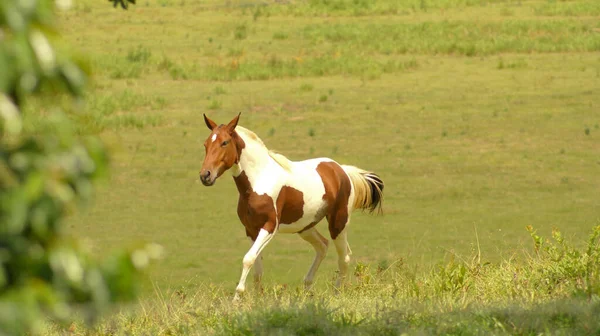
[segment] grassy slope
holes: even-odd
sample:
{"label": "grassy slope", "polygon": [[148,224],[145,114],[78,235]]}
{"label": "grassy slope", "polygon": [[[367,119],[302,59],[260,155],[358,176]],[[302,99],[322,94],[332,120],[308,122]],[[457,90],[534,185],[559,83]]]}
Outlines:
{"label": "grassy slope", "polygon": [[496,264],[482,263],[477,254],[471,259],[455,259],[438,265],[427,272],[419,271],[400,261],[390,265],[381,265],[376,268],[359,263],[352,272],[353,284],[346,287],[341,293],[334,295],[331,289],[308,292],[285,286],[269,286],[260,292],[253,290],[247,293],[241,302],[232,305],[230,289],[212,285],[201,285],[189,290],[163,290],[156,288],[155,295],[123,309],[90,329],[76,323],[67,326],[49,325],[47,333],[58,334],[68,329],[70,334],[185,335],[389,335],[407,334],[416,335],[434,334],[457,335],[597,335],[600,330],[600,321],[596,318],[600,310],[600,225],[593,230],[584,249],[575,248],[558,231],[554,231],[551,239],[544,239],[530,228],[530,233],[535,243],[536,255],[523,258],[512,258]]}
{"label": "grassy slope", "polygon": [[[483,259],[498,262],[520,252],[529,241],[524,227],[531,224],[547,235],[553,226],[580,242],[598,218],[600,112],[598,112],[600,82],[598,17],[600,9],[595,1],[548,2],[456,1],[371,2],[333,1],[252,7],[248,2],[186,1],[142,1],[126,12],[115,13],[107,4],[85,1],[62,17],[63,29],[74,48],[91,54],[97,77],[89,114],[81,116],[83,132],[99,132],[115,149],[113,176],[109,184],[101,188],[95,207],[71,220],[74,233],[84,236],[95,251],[140,240],[156,241],[166,247],[168,256],[151,275],[160,288],[196,287],[212,283],[232,289],[241,269],[240,262],[249,245],[235,214],[237,195],[229,176],[208,190],[195,181],[204,156],[200,147],[207,133],[202,121],[202,112],[223,123],[242,110],[242,124],[256,131],[269,146],[296,160],[323,155],[379,172],[386,182],[385,216],[377,218],[355,213],[349,237],[356,261],[385,265],[401,258],[412,267],[426,270],[450,252],[466,255],[475,250],[477,228]],[[265,252],[266,281],[297,286],[312,259],[313,250],[296,236],[278,236]],[[318,274],[318,289],[327,287],[336,265],[332,250]]]}
{"label": "grassy slope", "polygon": [[[205,112],[223,123],[240,110],[243,124],[257,132],[272,147],[295,160],[324,155],[379,172],[386,181],[385,217],[354,216],[349,240],[358,260],[372,262],[402,258],[427,266],[451,250],[467,254],[475,241],[474,226],[478,229],[483,255],[495,261],[522,247],[524,226],[530,224],[548,232],[553,225],[579,238],[597,219],[599,134],[598,91],[600,71],[597,54],[585,52],[547,53],[518,54],[519,48],[500,54],[488,54],[488,38],[467,41],[446,31],[445,26],[460,25],[467,36],[472,25],[486,27],[488,36],[528,42],[535,47],[561,30],[565,49],[584,50],[590,45],[600,50],[596,17],[547,17],[534,14],[545,3],[531,2],[528,6],[499,5],[413,12],[405,15],[370,18],[341,16],[328,17],[297,16],[262,14],[254,21],[253,10],[234,6],[223,8],[200,2],[142,2],[127,12],[111,14],[112,8],[90,2],[63,16],[66,34],[76,47],[95,56],[98,87],[92,111],[110,111],[89,123],[94,130],[105,128],[104,136],[117,147],[113,180],[102,190],[92,211],[73,220],[76,232],[92,237],[93,245],[120,244],[138,239],[157,241],[166,247],[170,255],[154,276],[157,282],[171,286],[185,283],[235,281],[239,271],[239,262],[248,245],[235,214],[236,191],[228,176],[208,190],[195,182],[203,157],[201,144],[207,134],[200,116]],[[298,282],[313,256],[309,246],[296,237],[280,235],[266,251],[267,278]],[[421,46],[415,52],[383,54],[377,49],[396,46],[391,38],[377,38],[376,31],[361,27],[429,27],[438,33],[420,36]],[[266,73],[276,77],[294,61],[297,76],[247,82],[242,74]],[[204,68],[212,66],[216,74],[242,79],[217,83],[203,80]],[[458,51],[443,52],[443,44],[463,44],[469,53],[482,56],[466,57]],[[329,75],[317,76],[322,58],[327,58]],[[334,265],[332,253],[321,274],[328,278]],[[384,69],[387,62],[401,62],[411,65],[405,68]],[[346,38],[326,39],[338,26]],[[197,78],[179,79],[179,72]],[[578,28],[563,28],[563,20]],[[399,35],[400,42],[414,37]],[[275,36],[288,31],[286,39]]]}

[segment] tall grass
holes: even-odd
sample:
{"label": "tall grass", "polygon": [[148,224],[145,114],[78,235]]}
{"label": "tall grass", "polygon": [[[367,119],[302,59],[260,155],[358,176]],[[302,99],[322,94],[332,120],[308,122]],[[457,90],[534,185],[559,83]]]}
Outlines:
{"label": "tall grass", "polygon": [[[406,15],[419,12],[426,12],[432,10],[443,10],[456,8],[477,7],[483,7],[498,4],[506,4],[507,0],[407,0],[403,1],[389,0],[311,0],[307,1],[296,1],[284,2],[277,4],[266,5],[263,3],[256,2],[255,6],[260,9],[261,15],[279,15],[302,16],[356,16],[379,15]],[[246,8],[241,7],[243,11]]]}
{"label": "tall grass", "polygon": [[[590,335],[600,333],[600,320],[596,318],[600,311],[600,225],[593,229],[584,248],[576,248],[566,242],[561,233],[555,230],[551,239],[543,239],[530,226],[528,229],[533,241],[533,253],[494,264],[483,262],[477,253],[469,258],[455,257],[425,272],[419,271],[400,260],[390,265],[371,266],[358,263],[354,269],[353,283],[347,286],[341,294],[334,296],[331,289],[309,292],[284,286],[276,286],[247,294],[240,304],[232,305],[230,290],[206,284],[192,291],[172,290],[166,293],[157,290],[152,300],[144,300],[132,310],[124,310],[89,330],[79,324],[70,325],[70,330],[78,334],[130,334],[177,335],[213,334],[226,335],[395,335],[403,333],[414,334],[569,334]],[[64,327],[50,326],[54,334],[61,333]]]}
{"label": "tall grass", "polygon": [[200,79],[220,81],[225,80],[265,80],[290,77],[318,77],[336,75],[346,75],[362,77],[372,79],[377,78],[385,73],[393,73],[413,69],[418,66],[416,59],[412,58],[404,60],[379,60],[371,58],[365,58],[353,55],[327,55],[305,58],[284,58],[274,55],[262,61],[249,61],[233,62],[229,64],[211,64],[199,70],[195,77]]}
{"label": "tall grass", "polygon": [[[150,97],[136,93],[129,89],[108,93],[90,93],[86,95],[85,104],[78,104],[76,109],[65,109],[69,118],[74,121],[73,125],[75,133],[84,134],[90,134],[99,133],[106,130],[141,129],[149,126],[154,127],[162,124],[163,120],[161,115],[152,111],[161,110],[167,103],[166,99],[162,97]],[[50,125],[46,108],[45,99],[30,102],[26,108],[25,126],[32,133],[45,131]],[[66,99],[69,97],[59,97],[59,99]]]}
{"label": "tall grass", "polygon": [[471,21],[450,21],[407,23],[372,23],[364,24],[352,23],[313,25],[305,27],[302,35],[316,45],[334,44],[336,48],[349,51],[354,50],[361,53],[372,52],[383,54],[455,54],[471,56],[504,53],[556,52],[577,51],[600,51],[600,40],[596,29],[600,27],[597,21],[588,22],[576,20],[532,21],[509,20],[501,22]]}
{"label": "tall grass", "polygon": [[546,1],[536,6],[534,10],[537,15],[544,16],[600,16],[600,2],[593,0],[587,0],[585,1]]}
{"label": "tall grass", "polygon": [[[384,74],[396,73],[417,68],[416,55],[452,55],[479,56],[518,53],[526,54],[535,53],[582,52],[600,51],[600,40],[598,36],[600,21],[587,19],[525,20],[512,19],[486,21],[438,20],[419,22],[376,23],[370,22],[319,23],[303,25],[288,33],[275,32],[272,36],[256,37],[256,43],[240,45],[240,40],[245,40],[249,31],[256,29],[247,22],[235,27],[230,40],[224,41],[225,48],[208,47],[201,62],[184,60],[174,61],[166,55],[156,62],[152,57],[152,52],[144,46],[128,50],[123,56],[113,55],[96,58],[95,63],[99,72],[112,79],[136,79],[155,71],[167,73],[172,80],[189,79],[219,81],[244,80],[264,80],[295,77],[319,77],[337,75],[357,77],[364,79],[378,79]],[[289,36],[298,36],[296,50],[289,51],[288,43]],[[276,46],[266,48],[264,44],[272,44]],[[399,59],[398,55],[407,56]]]}
{"label": "tall grass", "polygon": [[[117,93],[109,94],[91,94],[87,97],[84,111],[73,115],[78,121],[78,125],[82,133],[89,133],[100,132],[107,129],[116,130],[127,128],[143,128],[149,126],[159,126],[162,122],[162,116],[146,112],[150,110],[158,110],[164,107],[166,103],[165,99],[160,97],[150,97],[137,94],[130,90],[126,89]],[[146,113],[135,113],[129,112],[134,109],[144,110]]]}

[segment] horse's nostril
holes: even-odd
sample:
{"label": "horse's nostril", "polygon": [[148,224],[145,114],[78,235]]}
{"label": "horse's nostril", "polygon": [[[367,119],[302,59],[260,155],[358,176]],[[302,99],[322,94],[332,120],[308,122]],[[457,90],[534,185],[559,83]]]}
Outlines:
{"label": "horse's nostril", "polygon": [[207,170],[200,173],[200,179],[203,181],[207,181],[209,178],[211,174],[209,170]]}

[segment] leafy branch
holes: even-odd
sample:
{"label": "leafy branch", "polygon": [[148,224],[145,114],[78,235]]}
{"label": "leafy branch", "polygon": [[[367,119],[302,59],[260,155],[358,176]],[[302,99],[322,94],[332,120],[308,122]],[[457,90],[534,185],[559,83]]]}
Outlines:
{"label": "leafy branch", "polygon": [[[55,8],[60,4],[50,0],[3,0],[0,4],[0,334],[27,334],[39,332],[45,317],[49,316],[56,320],[68,321],[74,310],[82,311],[90,322],[113,302],[132,299],[137,294],[141,272],[153,260],[160,256],[161,247],[151,244],[136,247],[126,251],[107,252],[108,256],[100,261],[92,259],[78,242],[63,231],[64,218],[74,210],[91,201],[95,183],[107,174],[109,159],[107,151],[98,137],[78,138],[72,130],[71,121],[62,113],[63,108],[77,110],[75,105],[66,106],[60,102],[62,96],[83,99],[89,74],[82,62],[75,59],[56,47],[62,42],[55,30]],[[45,131],[31,134],[24,131],[22,111],[24,106],[33,99],[44,99],[48,126]],[[124,8],[135,0],[117,1]]]}

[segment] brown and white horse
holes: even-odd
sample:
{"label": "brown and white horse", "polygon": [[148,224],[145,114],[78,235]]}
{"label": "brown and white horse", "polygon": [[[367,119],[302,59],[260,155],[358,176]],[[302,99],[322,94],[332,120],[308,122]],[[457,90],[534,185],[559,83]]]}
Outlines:
{"label": "brown and white horse", "polygon": [[253,243],[243,259],[243,269],[236,291],[235,300],[245,291],[246,279],[253,265],[255,270],[254,280],[259,286],[263,271],[261,253],[277,232],[286,233],[296,233],[314,247],[317,255],[304,279],[305,286],[309,289],[320,264],[327,252],[328,240],[318,232],[316,226],[323,218],[327,219],[329,232],[338,254],[339,277],[336,283],[338,288],[343,284],[348,268],[351,253],[346,234],[351,212],[355,209],[381,210],[384,184],[378,175],[352,166],[341,165],[328,158],[319,158],[293,162],[281,155],[270,151],[256,134],[238,125],[239,114],[226,125],[218,125],[204,114],[204,120],[211,132],[204,144],[206,155],[200,174],[200,179],[205,186],[212,186],[225,171],[230,169],[239,193],[237,213]]}

